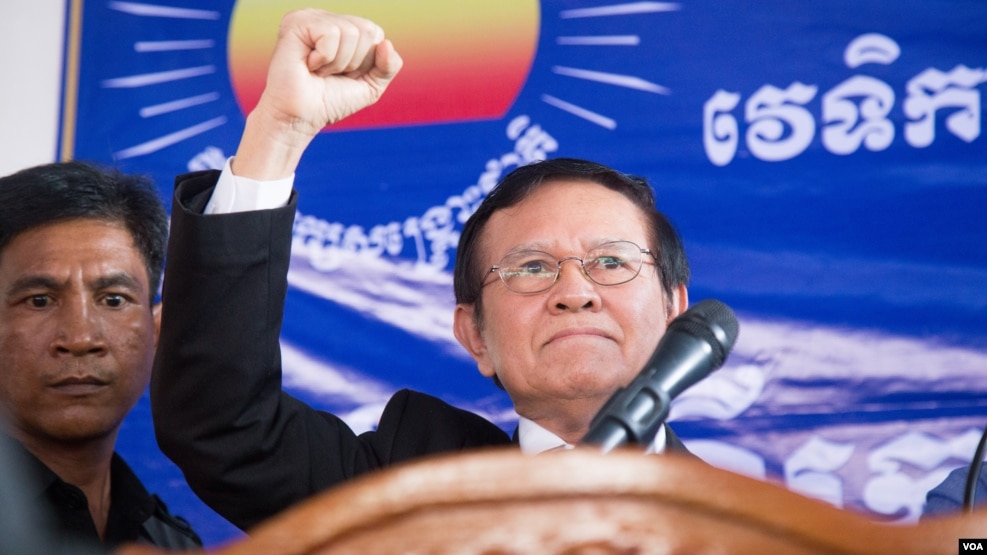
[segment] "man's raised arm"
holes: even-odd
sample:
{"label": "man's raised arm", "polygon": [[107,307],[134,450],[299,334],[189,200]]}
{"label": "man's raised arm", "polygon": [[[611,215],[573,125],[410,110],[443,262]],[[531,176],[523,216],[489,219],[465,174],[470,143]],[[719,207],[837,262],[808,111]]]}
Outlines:
{"label": "man's raised arm", "polygon": [[208,208],[219,194],[218,181],[232,174],[251,182],[244,196],[251,200],[251,193],[281,191],[280,183],[293,174],[304,150],[321,129],[377,101],[403,63],[379,27],[366,19],[314,10],[298,10],[283,17],[263,96],[250,115],[229,172],[199,172],[179,177],[172,209],[172,223],[162,296],[163,314],[151,385],[151,403],[156,435],[162,451],[180,467],[194,491],[218,512],[242,529],[248,528],[316,492],[379,465],[381,447],[370,439],[361,440],[337,416],[317,411],[282,392],[280,339],[296,203],[289,189],[280,202],[243,202],[234,193],[215,210]]}

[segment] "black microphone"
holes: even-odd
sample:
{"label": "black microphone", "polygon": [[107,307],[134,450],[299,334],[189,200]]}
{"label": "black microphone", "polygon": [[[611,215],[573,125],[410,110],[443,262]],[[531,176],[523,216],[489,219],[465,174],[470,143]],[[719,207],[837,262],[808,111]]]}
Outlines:
{"label": "black microphone", "polygon": [[672,399],[722,365],[733,346],[739,331],[739,325],[733,311],[720,301],[709,299],[697,303],[672,321],[640,374],[627,386],[616,391],[593,419],[588,432],[580,443],[596,445],[605,453],[624,443],[645,444],[653,440],[668,414]]}
{"label": "black microphone", "polygon": [[974,454],[968,469],[964,490],[963,511],[968,514],[974,511],[976,503],[975,499],[977,486],[983,464],[984,453],[987,448],[987,428],[985,428]]}

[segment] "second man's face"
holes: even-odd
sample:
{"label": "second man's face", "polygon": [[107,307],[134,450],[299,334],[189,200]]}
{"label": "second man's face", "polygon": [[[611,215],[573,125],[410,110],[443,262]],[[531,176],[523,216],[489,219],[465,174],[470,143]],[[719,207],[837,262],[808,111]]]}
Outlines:
{"label": "second man's face", "polygon": [[[498,375],[520,415],[536,420],[553,417],[548,413],[568,404],[578,411],[597,410],[617,388],[628,384],[648,360],[668,324],[667,301],[652,257],[648,255],[638,277],[621,285],[603,286],[590,282],[581,271],[578,261],[565,262],[557,282],[545,292],[523,295],[510,291],[493,275],[487,276],[488,283],[483,290],[483,322],[474,348],[469,348],[484,375]],[[607,241],[631,241],[644,248],[651,248],[645,217],[633,203],[616,192],[599,185],[583,182],[559,181],[543,185],[519,205],[494,213],[483,231],[482,253],[484,268],[499,262],[509,252],[527,248],[546,252],[558,259],[571,256],[582,257],[587,251]],[[462,341],[463,315],[459,313],[457,323]]]}
{"label": "second man's face", "polygon": [[146,267],[127,230],[122,225],[90,220],[74,220],[34,228],[14,238],[0,254],[0,368],[0,407],[13,435],[29,446],[34,441],[84,441],[111,436],[142,394],[149,380],[156,339],[156,332]]}

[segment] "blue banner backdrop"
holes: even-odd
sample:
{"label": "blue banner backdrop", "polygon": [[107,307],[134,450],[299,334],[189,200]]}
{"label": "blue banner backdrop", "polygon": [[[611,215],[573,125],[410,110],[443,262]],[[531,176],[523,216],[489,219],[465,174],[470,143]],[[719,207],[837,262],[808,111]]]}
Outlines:
{"label": "blue banner backdrop", "polygon": [[[987,418],[987,142],[983,132],[983,95],[987,87],[987,6],[982,0],[852,0],[811,2],[715,0],[648,2],[534,0],[512,3],[508,33],[476,23],[470,32],[507,50],[534,28],[530,56],[500,60],[525,77],[500,115],[468,115],[487,87],[488,57],[474,57],[431,76],[436,94],[474,72],[476,89],[440,97],[453,119],[418,114],[414,103],[395,100],[398,118],[322,133],[313,144],[296,179],[300,193],[283,346],[287,388],[312,404],[339,413],[357,430],[372,428],[383,402],[397,387],[417,388],[487,415],[510,431],[516,421],[507,397],[479,374],[452,336],[451,264],[460,225],[497,179],[515,166],[550,155],[590,158],[648,178],[684,238],[694,271],[691,299],[718,298],[734,308],[741,320],[740,338],[726,366],[677,400],[671,418],[690,448],[715,465],[767,479],[882,521],[915,522],[926,491],[970,458]],[[171,0],[158,4],[98,0],[70,6],[68,63],[61,157],[101,161],[155,177],[167,202],[175,174],[220,165],[234,150],[244,122],[243,83],[234,78],[232,59],[264,68],[264,57],[252,54],[239,22],[254,19],[259,52],[271,46],[278,20],[261,15],[300,7],[287,2]],[[189,518],[211,546],[238,534],[192,495],[177,469],[156,450],[146,397],[126,422],[119,449],[141,477],[177,512]],[[396,48],[409,53],[424,43],[432,17],[424,17]],[[311,2],[330,11],[380,10],[381,2]],[[407,2],[421,15],[462,8],[458,2]],[[443,27],[437,42],[447,45],[463,38]],[[417,58],[406,56],[409,76]]]}

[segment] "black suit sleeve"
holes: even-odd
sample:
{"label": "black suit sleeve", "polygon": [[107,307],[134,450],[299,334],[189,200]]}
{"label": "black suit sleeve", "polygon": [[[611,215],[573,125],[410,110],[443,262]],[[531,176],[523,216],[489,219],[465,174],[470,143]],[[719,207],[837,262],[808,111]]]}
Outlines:
{"label": "black suit sleeve", "polygon": [[327,448],[314,443],[311,437],[353,436],[343,423],[328,417],[315,417],[300,402],[282,394],[279,340],[295,200],[282,209],[209,216],[200,214],[219,175],[215,171],[179,177],[173,202],[171,231],[162,295],[162,326],[151,384],[151,405],[157,439],[162,451],[181,468],[193,490],[208,504],[240,528],[247,528],[326,484],[325,470],[312,464]]}
{"label": "black suit sleeve", "polygon": [[163,309],[162,327],[151,385],[151,404],[157,438],[162,451],[180,467],[193,490],[212,508],[239,527],[245,530],[296,502],[352,476],[401,460],[433,452],[507,442],[507,437],[491,423],[425,395],[402,391],[387,405],[378,430],[357,436],[343,421],[329,413],[317,411],[281,390],[280,337],[296,199],[294,193],[288,206],[279,209],[206,216],[201,214],[218,177],[218,172],[205,172],[178,177],[172,211],[172,225],[162,297]]}

